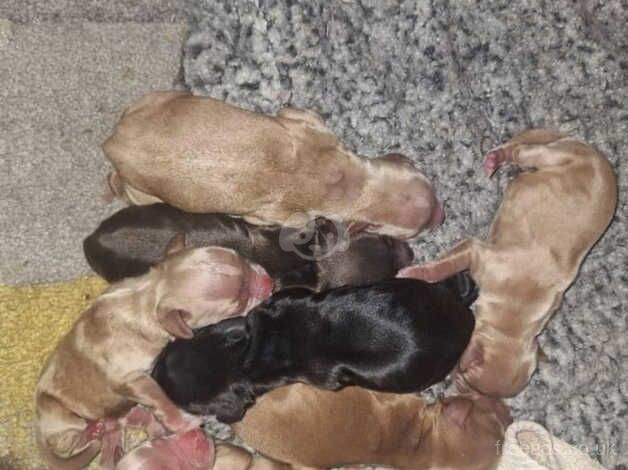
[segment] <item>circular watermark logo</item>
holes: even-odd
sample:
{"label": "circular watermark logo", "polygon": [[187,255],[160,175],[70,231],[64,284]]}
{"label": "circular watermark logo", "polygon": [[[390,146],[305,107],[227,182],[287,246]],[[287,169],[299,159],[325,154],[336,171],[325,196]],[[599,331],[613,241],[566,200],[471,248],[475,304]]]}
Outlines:
{"label": "circular watermark logo", "polygon": [[308,260],[317,260],[348,249],[350,242],[348,227],[342,223],[321,217],[315,217],[305,213],[296,213],[286,220],[279,234],[279,243],[282,250],[295,253],[302,258]]}

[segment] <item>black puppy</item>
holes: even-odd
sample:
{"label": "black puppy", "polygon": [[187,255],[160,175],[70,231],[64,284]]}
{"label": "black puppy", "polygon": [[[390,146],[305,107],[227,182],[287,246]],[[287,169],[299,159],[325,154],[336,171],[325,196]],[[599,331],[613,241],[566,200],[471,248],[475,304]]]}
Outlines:
{"label": "black puppy", "polygon": [[[376,390],[401,393],[420,391],[444,379],[453,368],[467,345],[474,327],[474,317],[468,306],[478,294],[466,273],[444,283],[430,284],[411,279],[394,279],[363,287],[344,287],[315,294],[303,289],[289,289],[277,293],[243,317],[229,319],[202,329],[191,340],[177,340],[169,344],[158,357],[153,372],[155,379],[174,402],[191,412],[201,414],[215,414],[219,420],[228,423],[238,421],[254,402],[256,397],[274,388],[293,382],[302,382],[328,389],[337,389],[352,384]],[[459,296],[464,291],[465,299]]]}
{"label": "black puppy", "polygon": [[193,247],[216,245],[234,249],[243,256],[263,266],[276,282],[276,288],[300,286],[317,291],[345,285],[363,285],[385,278],[393,278],[398,270],[409,265],[414,256],[407,243],[387,237],[364,233],[356,234],[346,239],[341,226],[323,218],[315,219],[303,229],[255,226],[240,219],[221,214],[196,214],[184,212],[165,204],[153,204],[145,206],[130,206],[119,211],[101,223],[97,230],[85,239],[83,245],[86,258],[93,270],[110,282],[143,274],[154,264],[160,261],[167,244],[177,233],[184,233],[188,244]]}

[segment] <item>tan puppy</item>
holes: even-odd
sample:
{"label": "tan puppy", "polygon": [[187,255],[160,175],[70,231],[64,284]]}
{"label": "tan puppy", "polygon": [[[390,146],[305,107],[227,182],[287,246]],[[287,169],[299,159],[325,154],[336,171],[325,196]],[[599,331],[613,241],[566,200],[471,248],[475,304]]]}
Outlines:
{"label": "tan puppy", "polygon": [[476,325],[472,339],[458,365],[457,387],[464,391],[469,386],[482,393],[498,397],[513,397],[525,387],[537,366],[538,336],[553,313],[558,309],[565,291],[573,281],[585,256],[610,223],[616,206],[617,196],[616,178],[607,159],[584,143],[548,130],[532,130],[523,133],[487,154],[484,166],[489,176],[502,164],[511,163],[531,171],[523,171],[509,184],[486,241],[472,239],[462,242],[436,262],[402,269],[400,276],[436,281],[468,269],[481,290],[476,305]]}
{"label": "tan puppy", "polygon": [[272,283],[262,268],[245,260],[232,250],[216,247],[183,250],[183,238],[177,238],[169,245],[166,259],[143,276],[127,279],[113,285],[92,304],[58,345],[45,366],[36,389],[36,434],[43,454],[52,468],[79,468],[97,453],[101,445],[100,439],[108,421],[101,418],[121,418],[136,402],[150,407],[164,426],[172,431],[183,431],[199,425],[198,419],[184,414],[171,402],[149,375],[154,359],[172,337],[192,337],[192,328],[205,326],[231,316],[242,314],[271,294]]}
{"label": "tan puppy", "polygon": [[297,227],[305,223],[307,218],[321,216],[345,222],[353,222],[355,227],[400,238],[411,238],[425,228],[442,222],[444,214],[427,179],[403,155],[393,154],[371,160],[357,156],[343,148],[336,137],[315,113],[286,107],[274,116],[251,112],[213,99],[173,91],[148,94],[128,109],[102,148],[117,171],[108,178],[113,193],[136,205],[162,201],[185,211],[201,213],[217,212],[243,216],[248,222],[258,225],[280,225]]}
{"label": "tan puppy", "polygon": [[509,413],[503,404],[497,400],[481,397],[474,399],[456,397],[430,404],[415,395],[380,393],[356,387],[348,387],[338,391],[326,391],[302,384],[297,384],[277,389],[261,397],[240,422],[234,425],[235,432],[249,445],[271,458],[292,464],[296,468],[306,467],[323,468],[344,464],[378,464],[413,470],[444,469],[469,470],[493,468],[499,458],[500,444],[507,426],[511,421]]}

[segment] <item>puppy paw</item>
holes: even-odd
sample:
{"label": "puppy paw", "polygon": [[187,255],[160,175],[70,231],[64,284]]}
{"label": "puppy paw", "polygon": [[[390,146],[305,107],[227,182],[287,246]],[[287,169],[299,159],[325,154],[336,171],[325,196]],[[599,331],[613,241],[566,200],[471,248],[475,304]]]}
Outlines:
{"label": "puppy paw", "polygon": [[484,172],[487,177],[491,177],[498,168],[504,163],[505,159],[505,153],[503,147],[498,147],[490,151],[486,156],[484,160]]}
{"label": "puppy paw", "polygon": [[98,419],[96,420],[89,421],[86,427],[83,432],[83,438],[85,443],[88,443],[94,440],[100,439],[103,435],[107,429],[107,423],[105,419]]}
{"label": "puppy paw", "polygon": [[117,430],[108,432],[103,436],[101,450],[100,464],[101,468],[107,470],[114,469],[123,456],[124,455],[123,446],[123,432],[119,427]]}

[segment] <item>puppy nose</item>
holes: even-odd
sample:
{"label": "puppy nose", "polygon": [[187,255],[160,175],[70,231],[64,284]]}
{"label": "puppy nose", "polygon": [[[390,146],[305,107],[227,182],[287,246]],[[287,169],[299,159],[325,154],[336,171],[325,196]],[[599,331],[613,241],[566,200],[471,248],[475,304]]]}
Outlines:
{"label": "puppy nose", "polygon": [[258,299],[263,300],[267,298],[272,294],[273,288],[273,280],[268,274],[264,273],[265,274],[257,274],[253,283],[251,287],[251,294],[254,298]]}

